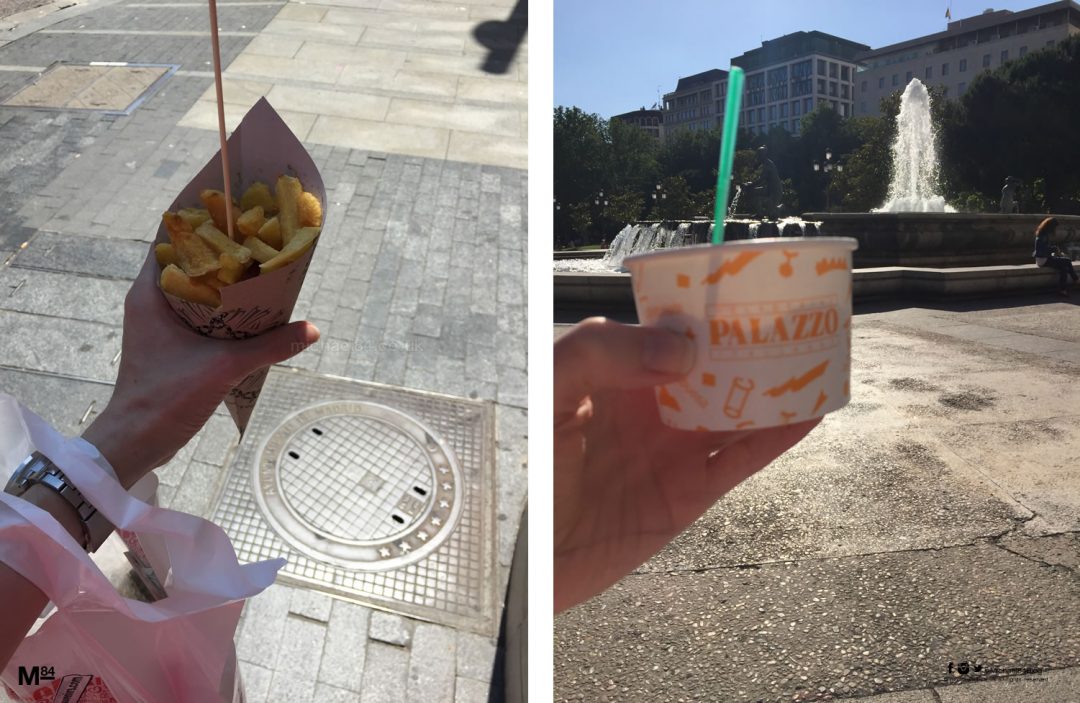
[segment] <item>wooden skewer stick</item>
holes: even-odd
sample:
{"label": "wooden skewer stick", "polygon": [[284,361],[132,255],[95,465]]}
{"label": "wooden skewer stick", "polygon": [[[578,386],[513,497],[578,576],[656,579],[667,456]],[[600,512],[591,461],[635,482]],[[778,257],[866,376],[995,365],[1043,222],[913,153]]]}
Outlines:
{"label": "wooden skewer stick", "polygon": [[209,0],[214,77],[215,81],[219,132],[221,160],[223,175],[227,225],[227,234],[230,239],[235,239],[234,234],[233,202],[231,195],[231,183],[224,112],[221,67],[216,0]]}

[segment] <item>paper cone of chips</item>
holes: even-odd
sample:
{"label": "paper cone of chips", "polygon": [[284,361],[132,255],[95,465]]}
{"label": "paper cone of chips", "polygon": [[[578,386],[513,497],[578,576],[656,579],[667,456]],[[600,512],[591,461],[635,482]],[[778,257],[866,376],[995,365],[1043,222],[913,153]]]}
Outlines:
{"label": "paper cone of chips", "polygon": [[761,429],[816,418],[845,406],[849,399],[852,298],[852,253],[858,243],[853,239],[823,238],[778,238],[675,248],[627,258],[624,263],[631,272],[638,317],[642,324],[662,326],[692,339],[697,348],[695,368],[681,381],[656,388],[660,419],[670,427],[687,430],[714,431]]}
{"label": "paper cone of chips", "polygon": [[[282,223],[291,218],[295,248],[290,255],[289,244],[279,240],[277,249],[252,241],[250,247],[244,247],[245,237],[239,224],[235,229],[234,244],[249,253],[239,257],[231,248],[219,253],[216,261],[184,261],[170,267],[162,257],[171,255],[177,238],[194,237],[219,248],[231,246],[218,237],[220,229],[165,214],[155,242],[165,288],[174,291],[186,287],[184,298],[162,290],[176,314],[197,333],[218,339],[244,339],[253,337],[289,321],[325,221],[326,201],[323,180],[310,155],[268,102],[260,98],[227,141],[232,191],[236,200],[257,182],[265,183],[272,192],[275,187],[301,189],[318,200],[318,209],[310,203],[319,227],[300,228],[295,221],[296,213],[283,208],[279,214]],[[168,213],[204,207],[223,222],[224,203],[204,191],[223,191],[221,153],[215,155],[173,201]],[[232,389],[225,402],[240,432],[245,429],[269,370],[261,368]],[[234,207],[234,220],[243,216],[243,207]],[[251,255],[245,272],[238,260]],[[259,223],[243,222],[247,230]],[[169,281],[181,283],[181,288],[170,286]],[[273,264],[263,262],[279,255]]]}

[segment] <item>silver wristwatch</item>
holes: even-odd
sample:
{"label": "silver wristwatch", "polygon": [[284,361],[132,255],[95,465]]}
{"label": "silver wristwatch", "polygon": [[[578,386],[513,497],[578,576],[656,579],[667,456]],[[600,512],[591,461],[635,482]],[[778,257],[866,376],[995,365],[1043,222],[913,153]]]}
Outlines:
{"label": "silver wristwatch", "polygon": [[82,524],[83,532],[82,546],[89,552],[95,552],[110,534],[114,528],[100,512],[88,502],[66,476],[49,458],[36,451],[18,466],[5,487],[5,492],[20,497],[36,484],[44,484],[68,501],[76,510]]}

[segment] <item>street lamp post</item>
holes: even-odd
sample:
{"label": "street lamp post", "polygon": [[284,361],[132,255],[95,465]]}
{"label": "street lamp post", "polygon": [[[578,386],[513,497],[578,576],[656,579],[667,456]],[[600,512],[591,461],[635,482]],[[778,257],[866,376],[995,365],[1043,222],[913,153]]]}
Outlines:
{"label": "street lamp post", "polygon": [[653,202],[654,212],[658,205],[659,206],[662,201],[667,199],[667,194],[661,184],[656,184],[655,190],[651,195]]}
{"label": "street lamp post", "polygon": [[826,147],[824,164],[814,161],[813,166],[814,172],[824,172],[826,177],[825,198],[825,210],[828,211],[830,206],[830,189],[833,172],[843,172],[843,164],[836,164],[832,163],[832,158],[833,154],[830,147]]}

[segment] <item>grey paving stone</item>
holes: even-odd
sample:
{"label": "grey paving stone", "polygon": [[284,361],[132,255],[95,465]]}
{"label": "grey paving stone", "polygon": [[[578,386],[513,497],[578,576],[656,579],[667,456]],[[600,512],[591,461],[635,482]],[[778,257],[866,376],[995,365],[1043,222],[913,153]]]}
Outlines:
{"label": "grey paving stone", "polygon": [[457,675],[459,679],[464,678],[484,682],[490,682],[497,648],[495,641],[491,638],[460,630],[457,634]]}
{"label": "grey paving stone", "polygon": [[360,695],[356,692],[331,686],[321,683],[317,683],[315,689],[315,695],[314,700],[318,703],[359,703],[360,699]]}
{"label": "grey paving stone", "polygon": [[331,616],[328,623],[325,646],[318,677],[319,682],[360,693],[368,645],[368,630],[371,611],[361,606],[344,601],[334,600],[331,609]]}
{"label": "grey paving stone", "polygon": [[98,323],[52,318],[0,310],[0,327],[5,333],[0,340],[0,358],[7,367],[24,370],[36,371],[110,384],[115,380],[116,368],[112,362],[120,348],[120,328]]}
{"label": "grey paving stone", "polygon": [[245,695],[245,703],[270,703],[267,695],[273,675],[273,670],[241,660],[239,664]]}
{"label": "grey paving stone", "polygon": [[499,382],[498,401],[503,404],[520,407],[527,407],[528,397],[528,383],[526,371],[514,368],[499,368]]}
{"label": "grey paving stone", "polygon": [[325,624],[289,615],[286,620],[281,647],[275,671],[275,678],[282,676],[299,681],[305,681],[313,689],[320,667],[327,630]]}
{"label": "grey paving stone", "polygon": [[298,587],[293,592],[288,612],[310,619],[326,623],[330,618],[333,599],[325,594],[308,588]]}
{"label": "grey paving stone", "polygon": [[0,368],[0,390],[11,395],[48,422],[59,431],[71,437],[82,432],[91,419],[80,425],[80,420],[92,404],[96,412],[104,408],[112,394],[112,384],[95,383],[24,371]]}
{"label": "grey paving stone", "polygon": [[372,642],[368,646],[361,695],[361,703],[405,703],[408,666],[409,662],[408,650],[376,642]]}
{"label": "grey paving stone", "polygon": [[372,611],[368,633],[370,639],[402,647],[408,647],[412,638],[412,632],[409,622],[401,616],[380,611]]}
{"label": "grey paving stone", "polygon": [[196,444],[196,440],[191,440],[168,462],[163,466],[155,469],[155,473],[158,477],[159,485],[175,486],[179,486],[194,454]]}
{"label": "grey paving stone", "polygon": [[268,703],[284,702],[293,703],[314,703],[316,683],[312,680],[294,678],[277,670],[273,676],[271,684],[267,694]]}
{"label": "grey paving stone", "polygon": [[489,692],[490,684],[488,683],[467,678],[458,677],[456,683],[454,703],[488,703],[489,699]]}
{"label": "grey paving stone", "polygon": [[176,492],[169,507],[174,510],[204,517],[210,514],[219,488],[224,475],[224,471],[221,466],[209,464],[199,461],[191,461]]}
{"label": "grey paving stone", "polygon": [[223,467],[231,453],[237,446],[240,436],[233,421],[229,418],[214,416],[207,423],[198,435],[198,443],[194,455],[195,460]]}
{"label": "grey paving stone", "polygon": [[407,699],[418,703],[430,701],[452,701],[454,696],[457,639],[454,630],[443,626],[419,622],[415,627],[409,665]]}
{"label": "grey paving stone", "polygon": [[120,326],[123,320],[123,305],[130,283],[124,280],[112,280],[32,270],[23,268],[10,267],[0,270],[0,309],[54,317],[69,318]]}
{"label": "grey paving stone", "polygon": [[242,661],[258,665],[272,670],[276,668],[293,589],[280,584],[275,584],[245,603],[243,624],[237,643],[237,654]]}
{"label": "grey paving stone", "polygon": [[344,376],[354,343],[345,339],[329,338],[325,343],[319,342],[324,347],[317,369],[319,373]]}
{"label": "grey paving stone", "polygon": [[25,249],[15,257],[11,266],[81,274],[109,278],[131,280],[137,275],[149,251],[148,245],[141,242],[118,239],[107,239],[75,234],[65,234],[50,232],[39,232]]}

